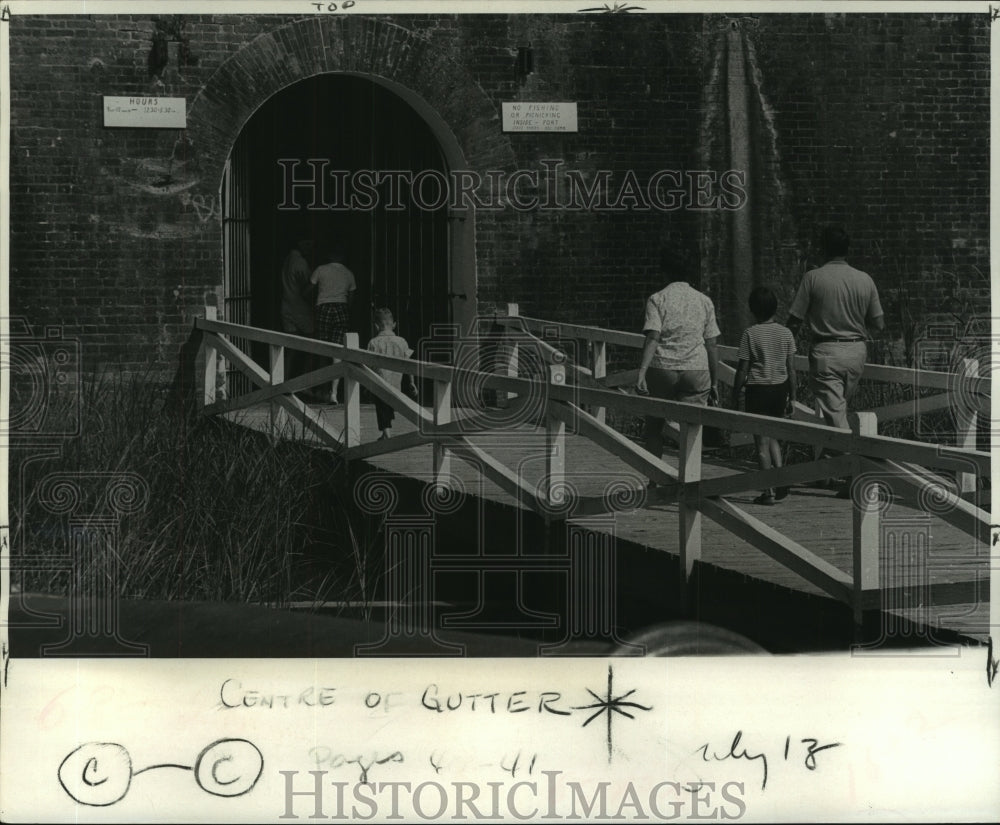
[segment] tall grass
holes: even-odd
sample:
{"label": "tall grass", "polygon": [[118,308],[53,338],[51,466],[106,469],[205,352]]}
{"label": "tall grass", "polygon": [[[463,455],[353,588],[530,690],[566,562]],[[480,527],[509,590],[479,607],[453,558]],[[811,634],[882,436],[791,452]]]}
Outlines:
{"label": "tall grass", "polygon": [[[240,601],[284,604],[294,600],[370,600],[369,556],[374,549],[355,525],[341,483],[342,466],[332,453],[296,441],[271,441],[267,436],[217,418],[193,418],[171,404],[155,382],[139,377],[108,375],[82,381],[81,393],[82,434],[64,443],[60,457],[24,463],[22,502],[12,501],[13,557],[31,556],[33,569],[41,558],[71,553],[70,521],[110,512],[101,491],[112,478],[138,478],[139,502],[132,513],[118,516],[116,552],[98,553],[97,570],[75,570],[86,581],[96,576],[117,577],[119,596],[126,598]],[[81,503],[73,513],[52,513],[41,492],[53,473],[66,478],[81,491]],[[66,574],[36,570],[23,573],[24,587],[45,592],[65,591]]]}

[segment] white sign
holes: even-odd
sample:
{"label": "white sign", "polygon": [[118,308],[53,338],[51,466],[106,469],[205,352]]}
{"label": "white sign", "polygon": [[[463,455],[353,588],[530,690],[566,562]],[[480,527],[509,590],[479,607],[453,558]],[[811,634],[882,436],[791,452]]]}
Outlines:
{"label": "white sign", "polygon": [[577,132],[577,102],[539,102],[525,101],[523,102],[502,102],[502,110],[503,132]]}
{"label": "white sign", "polygon": [[186,128],[186,99],[181,97],[138,96],[103,96],[104,127],[149,128]]}

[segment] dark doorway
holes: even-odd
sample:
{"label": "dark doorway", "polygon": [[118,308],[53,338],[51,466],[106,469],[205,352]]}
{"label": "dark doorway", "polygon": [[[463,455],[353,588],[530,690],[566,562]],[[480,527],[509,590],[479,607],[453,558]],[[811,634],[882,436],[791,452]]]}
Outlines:
{"label": "dark doorway", "polygon": [[[399,96],[366,78],[343,75],[321,75],[295,84],[270,98],[247,122],[232,152],[228,178],[244,180],[244,209],[233,206],[224,219],[247,226],[247,232],[228,234],[245,238],[246,250],[227,249],[227,300],[231,319],[259,327],[280,329],[280,272],[283,259],[299,238],[312,238],[316,251],[313,267],[323,262],[323,250],[333,244],[343,249],[358,286],[351,314],[351,330],[357,332],[363,349],[372,334],[372,309],[387,305],[396,316],[397,330],[415,350],[419,339],[428,335],[433,324],[451,324],[451,282],[447,204],[429,210],[414,203],[405,182],[396,197],[391,199],[387,180],[377,187],[373,206],[350,204],[349,193],[337,187],[360,171],[448,172],[441,148],[426,122]],[[325,185],[321,198],[302,186],[288,199],[289,169],[297,181],[313,177],[315,168],[323,168]],[[240,302],[241,284],[249,284],[249,295]]]}

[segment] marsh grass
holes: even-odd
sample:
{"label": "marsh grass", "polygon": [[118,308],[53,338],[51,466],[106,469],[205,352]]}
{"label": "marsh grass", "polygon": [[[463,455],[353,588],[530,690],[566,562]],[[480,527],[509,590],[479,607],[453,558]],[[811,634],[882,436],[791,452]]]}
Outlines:
{"label": "marsh grass", "polygon": [[[358,523],[342,485],[342,466],[334,454],[299,441],[272,441],[265,435],[220,419],[191,417],[171,404],[161,385],[147,377],[108,375],[83,380],[79,390],[81,434],[64,442],[58,457],[23,462],[20,502],[12,501],[13,564],[19,556],[32,559],[21,575],[23,588],[43,592],[65,592],[67,576],[55,562],[70,553],[75,529],[101,515],[114,515],[107,494],[109,479],[126,479],[138,498],[130,513],[118,515],[115,536],[108,550],[95,554],[90,569],[81,569],[85,553],[74,559],[75,577],[115,581],[121,598],[258,602],[280,605],[293,601],[369,603],[372,597],[372,558],[379,557],[379,534]],[[56,473],[78,489],[79,503],[71,513],[53,513],[42,491]],[[45,571],[46,557],[54,561]]]}

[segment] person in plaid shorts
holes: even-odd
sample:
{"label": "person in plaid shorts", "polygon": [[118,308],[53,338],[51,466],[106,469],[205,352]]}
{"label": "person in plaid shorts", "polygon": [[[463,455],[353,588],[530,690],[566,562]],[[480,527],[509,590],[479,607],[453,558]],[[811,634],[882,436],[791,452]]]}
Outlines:
{"label": "person in plaid shorts", "polygon": [[[327,263],[317,267],[312,274],[310,280],[317,288],[316,332],[319,339],[342,345],[350,322],[349,305],[357,286],[353,273],[343,264],[344,256],[342,250],[333,246],[329,252]],[[337,404],[339,379],[333,379],[329,401]]]}

